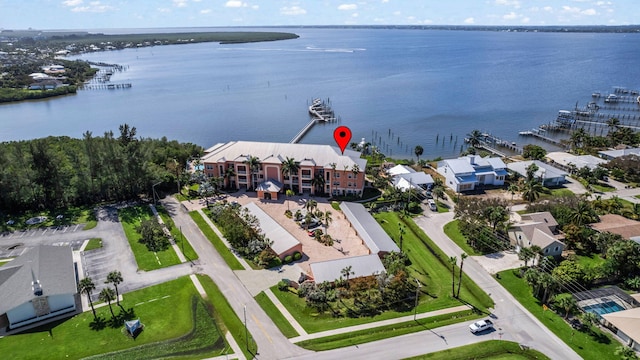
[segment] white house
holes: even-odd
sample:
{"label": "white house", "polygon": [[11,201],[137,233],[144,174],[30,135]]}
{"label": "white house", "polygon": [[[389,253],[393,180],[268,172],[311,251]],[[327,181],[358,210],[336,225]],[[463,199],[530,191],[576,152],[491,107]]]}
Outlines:
{"label": "white house", "polygon": [[624,149],[616,149],[612,150],[600,151],[598,153],[603,159],[610,160],[620,157],[624,156],[633,155],[640,156],[640,148],[628,148]]}
{"label": "white house", "polygon": [[554,217],[548,212],[540,212],[521,215],[521,221],[514,223],[508,232],[511,244],[515,246],[518,253],[522,248],[529,247],[536,245],[540,247],[540,253],[544,256],[560,256],[566,245],[561,240],[565,238],[557,229],[558,224]]}
{"label": "white house", "polygon": [[545,157],[551,161],[551,163],[566,171],[571,171],[575,166],[575,169],[581,169],[585,167],[589,168],[591,171],[602,165],[608,161],[592,155],[581,155],[577,156],[566,152],[550,152]]}
{"label": "white house", "polygon": [[434,183],[433,178],[428,174],[421,171],[419,173],[409,166],[403,165],[397,165],[386,172],[391,178],[394,187],[401,190],[405,191],[409,189],[414,189],[425,188]]}
{"label": "white house", "polygon": [[565,183],[567,174],[566,172],[553,166],[537,160],[531,161],[519,161],[507,164],[508,169],[524,177],[527,172],[526,170],[531,164],[535,164],[539,169],[534,173],[534,177],[542,182],[543,186],[548,187],[559,186]]}
{"label": "white house", "polygon": [[310,264],[311,271],[314,282],[319,283],[326,282],[333,282],[343,277],[342,270],[347,267],[351,266],[351,279],[361,277],[372,276],[387,272],[386,271],[383,264],[379,257],[374,253],[369,255],[341,258],[326,261],[316,262]]}
{"label": "white house", "polygon": [[438,163],[437,171],[445,177],[445,185],[457,192],[471,191],[480,186],[488,185],[495,186],[500,186],[504,185],[504,181],[507,174],[506,165],[500,158],[494,157],[488,157],[483,158],[478,155],[470,155],[454,159],[447,159]]}
{"label": "white house", "polygon": [[41,245],[30,250],[24,254],[1,267],[0,268],[0,326],[7,326],[11,329],[38,322],[43,322],[62,314],[75,312],[77,287],[71,247]]}

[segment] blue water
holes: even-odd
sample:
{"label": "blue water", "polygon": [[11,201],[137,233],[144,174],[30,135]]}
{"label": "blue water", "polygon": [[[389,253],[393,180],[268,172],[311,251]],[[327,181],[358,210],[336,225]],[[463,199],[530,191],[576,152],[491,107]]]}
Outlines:
{"label": "blue water", "polygon": [[[282,29],[300,35],[300,39],[250,44],[222,45],[212,43],[153,47],[81,55],[83,59],[128,65],[128,71],[112,76],[112,82],[132,82],[132,89],[80,91],[77,95],[52,100],[0,105],[0,141],[59,135],[79,136],[87,130],[99,135],[125,122],[137,127],[139,136],[168,138],[192,142],[207,147],[219,142],[238,139],[288,142],[308,120],[307,105],[314,97],[329,98],[342,124],[351,127],[354,142],[364,138],[380,146],[388,154],[399,157],[411,157],[416,144],[424,148],[423,158],[457,156],[466,134],[475,129],[491,133],[510,141],[523,142],[516,133],[553,121],[559,109],[572,109],[576,102],[586,106],[593,91],[609,92],[614,85],[635,89],[640,88],[640,57],[636,56],[640,34],[525,33],[372,29]],[[313,127],[302,143],[332,143],[332,132],[337,124],[324,124]]]}
{"label": "blue water", "polygon": [[587,306],[583,308],[586,312],[590,312],[595,314],[600,315],[616,312],[624,310],[622,306],[615,302],[609,300],[609,302],[592,305]]}

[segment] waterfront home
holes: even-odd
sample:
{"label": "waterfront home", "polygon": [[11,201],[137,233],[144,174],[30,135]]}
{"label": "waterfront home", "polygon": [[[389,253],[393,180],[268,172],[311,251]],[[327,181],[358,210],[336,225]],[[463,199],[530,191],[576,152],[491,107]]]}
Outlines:
{"label": "waterfront home", "polygon": [[249,212],[256,217],[259,223],[259,227],[267,239],[268,239],[272,242],[270,246],[280,259],[284,260],[286,256],[292,256],[297,252],[302,253],[302,244],[297,239],[270,216],[255,203],[249,203],[244,206],[249,210]]}
{"label": "waterfront home", "polygon": [[76,276],[71,246],[46,246],[42,245],[31,249],[22,255],[0,267],[0,326],[12,329],[35,323],[45,323],[60,315],[66,314],[73,315],[76,309],[76,295],[77,291]]}
{"label": "waterfront home", "polygon": [[577,156],[566,152],[550,152],[545,156],[553,166],[555,166],[563,170],[570,172],[581,169],[585,167],[593,170],[600,166],[607,163],[607,160],[591,155],[581,155]]}
{"label": "waterfront home", "polygon": [[558,223],[552,215],[548,212],[539,212],[520,215],[520,221],[512,225],[508,232],[510,242],[518,252],[523,248],[527,248],[535,245],[541,248],[540,253],[543,256],[560,256],[566,245],[562,242],[564,235],[557,230]]}
{"label": "waterfront home", "polygon": [[394,187],[403,191],[411,189],[418,189],[430,187],[434,182],[432,176],[421,171],[417,172],[411,167],[404,165],[398,165],[387,170],[387,173],[391,178],[392,183]]}
{"label": "waterfront home", "polygon": [[539,169],[534,173],[534,177],[540,181],[544,187],[552,187],[559,186],[565,183],[567,174],[565,171],[553,166],[537,160],[531,161],[520,161],[509,163],[507,166],[509,170],[521,176],[526,177],[527,173],[526,169],[532,164],[535,164]]}
{"label": "waterfront home", "polygon": [[[631,309],[604,313],[601,316],[606,326],[616,334],[623,344],[625,344],[630,347],[635,351],[640,351],[640,308],[636,307]],[[633,297],[637,297],[639,295],[635,294]]]}
{"label": "waterfront home", "polygon": [[[347,149],[342,153],[337,147],[328,145],[300,144],[244,141],[233,141],[217,144],[206,150],[201,159],[206,177],[218,177],[223,179],[225,188],[255,190],[259,199],[275,199],[289,187],[296,193],[343,195],[352,195],[361,196],[364,188],[367,159],[362,159],[359,152]],[[285,171],[287,159],[293,159],[297,168],[291,175]]]}
{"label": "waterfront home", "polygon": [[616,158],[624,156],[633,155],[640,156],[640,148],[627,148],[623,149],[619,149],[600,151],[598,153],[602,158],[608,160],[612,160]]}
{"label": "waterfront home", "polygon": [[484,158],[478,155],[469,155],[464,157],[460,157],[456,159],[447,159],[439,162],[437,166],[437,171],[445,177],[445,185],[457,192],[473,191],[478,187],[487,185],[494,186],[500,186],[504,185],[504,181],[507,174],[505,163],[500,158],[488,156]]}
{"label": "waterfront home", "polygon": [[640,242],[640,222],[635,220],[629,219],[617,214],[606,214],[599,216],[599,222],[590,224],[591,228],[599,232],[608,232],[619,235],[626,239]]}

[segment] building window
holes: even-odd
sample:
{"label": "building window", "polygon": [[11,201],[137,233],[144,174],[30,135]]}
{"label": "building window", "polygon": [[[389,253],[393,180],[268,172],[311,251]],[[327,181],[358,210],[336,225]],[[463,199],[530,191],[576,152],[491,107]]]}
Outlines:
{"label": "building window", "polygon": [[554,251],[557,252],[559,251],[559,247],[557,246],[556,246]]}
{"label": "building window", "polygon": [[205,166],[207,170],[212,170],[214,169],[213,165],[209,164],[206,164]]}
{"label": "building window", "polygon": [[545,254],[549,252],[549,250],[547,247],[544,252]]}

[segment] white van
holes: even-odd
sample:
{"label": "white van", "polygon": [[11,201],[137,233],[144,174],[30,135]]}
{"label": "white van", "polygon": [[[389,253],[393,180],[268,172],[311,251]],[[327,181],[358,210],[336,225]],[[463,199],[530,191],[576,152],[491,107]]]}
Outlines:
{"label": "white van", "polygon": [[431,211],[437,211],[437,206],[433,199],[428,199],[427,203]]}

